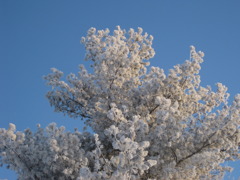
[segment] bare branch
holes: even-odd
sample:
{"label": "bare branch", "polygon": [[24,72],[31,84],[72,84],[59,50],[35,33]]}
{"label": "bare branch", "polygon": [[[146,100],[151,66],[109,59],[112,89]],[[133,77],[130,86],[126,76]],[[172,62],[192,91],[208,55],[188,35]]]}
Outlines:
{"label": "bare branch", "polygon": [[158,105],[156,106],[152,109],[151,109],[149,113],[151,114],[160,106]]}
{"label": "bare branch", "polygon": [[178,163],[178,158],[174,150],[172,150],[174,149],[170,147],[170,151],[171,150],[174,157],[176,163]]}

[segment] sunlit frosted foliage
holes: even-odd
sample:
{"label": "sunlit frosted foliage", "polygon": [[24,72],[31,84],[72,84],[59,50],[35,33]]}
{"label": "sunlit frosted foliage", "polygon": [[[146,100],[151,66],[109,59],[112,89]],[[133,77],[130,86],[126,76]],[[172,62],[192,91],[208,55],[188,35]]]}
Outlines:
{"label": "sunlit frosted foliage", "polygon": [[6,164],[18,173],[20,179],[66,179],[91,180],[108,179],[112,180],[143,179],[220,179],[229,168],[220,166],[225,160],[239,160],[239,150],[240,134],[239,127],[240,95],[237,95],[232,103],[228,105],[228,97],[227,88],[220,83],[215,84],[218,90],[214,91],[209,87],[201,87],[199,73],[204,56],[203,52],[197,52],[193,46],[190,47],[191,58],[182,64],[177,65],[166,74],[159,67],[151,67],[147,69],[149,59],[153,57],[155,53],[152,44],[153,37],[144,32],[140,27],[137,32],[131,29],[127,32],[119,27],[111,35],[108,29],[98,31],[94,28],[90,29],[86,37],[81,38],[86,50],[86,61],[92,61],[93,74],[89,73],[82,64],[77,75],[71,74],[67,76],[67,81],[60,80],[64,73],[54,68],[51,74],[45,76],[47,83],[53,89],[46,95],[56,112],[62,112],[74,118],[80,118],[84,120],[87,126],[91,127],[96,134],[73,132],[66,132],[63,126],[59,128],[53,123],[44,129],[39,126],[35,133],[28,129],[23,132],[16,132],[15,125],[10,124],[8,129],[0,129],[0,160],[2,164]]}

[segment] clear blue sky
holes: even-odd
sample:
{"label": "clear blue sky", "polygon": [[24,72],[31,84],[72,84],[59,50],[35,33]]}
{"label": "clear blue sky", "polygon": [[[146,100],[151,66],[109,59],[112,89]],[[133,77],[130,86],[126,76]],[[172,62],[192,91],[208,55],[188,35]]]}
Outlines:
{"label": "clear blue sky", "polygon": [[[118,25],[125,29],[141,27],[147,32],[154,36],[154,47],[157,55],[151,60],[152,65],[161,67],[166,71],[174,65],[184,62],[189,56],[189,46],[194,45],[197,49],[205,52],[205,59],[201,73],[203,86],[208,85],[214,86],[216,82],[220,82],[228,86],[231,100],[236,93],[240,92],[240,59],[239,55],[240,49],[240,0],[234,0],[153,0],[78,0],[50,0],[33,1],[29,0],[0,0],[0,100],[0,127],[7,128],[9,123],[15,123],[19,131],[27,128],[36,129],[36,124],[40,123],[44,127],[51,122],[66,126],[71,131],[75,127],[82,127],[81,121],[77,119],[71,119],[53,111],[45,97],[48,90],[42,77],[50,72],[50,67],[55,67],[66,73],[77,72],[79,64],[84,64],[84,49],[80,42],[80,38],[86,35],[86,31],[91,27],[102,29],[108,28],[112,30]],[[15,173],[0,167],[0,178],[12,180],[16,179]],[[240,175],[240,163],[232,164],[237,170],[224,179],[237,179]]]}

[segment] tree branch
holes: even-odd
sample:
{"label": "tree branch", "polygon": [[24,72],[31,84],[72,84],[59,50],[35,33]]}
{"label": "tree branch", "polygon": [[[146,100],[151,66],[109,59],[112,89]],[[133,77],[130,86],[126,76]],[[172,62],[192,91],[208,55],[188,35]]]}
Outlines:
{"label": "tree branch", "polygon": [[[67,98],[65,99],[68,99],[73,102],[77,104],[82,108],[85,108],[84,105],[83,105],[77,101],[75,99],[68,96],[64,96]],[[81,113],[77,113],[84,118],[92,118],[86,114]],[[66,111],[69,111],[67,112],[73,113],[74,111],[66,109]]]}
{"label": "tree branch", "polygon": [[210,144],[209,142],[208,144],[209,139],[211,139],[217,132],[216,130],[214,133],[209,136],[206,140],[207,141],[204,141],[203,145],[194,152],[187,156],[181,159],[177,162],[176,166],[180,166],[178,165],[183,162],[185,160],[191,157],[200,152],[205,148],[215,143],[215,142]]}
{"label": "tree branch", "polygon": [[170,151],[171,150],[174,157],[176,163],[178,163],[178,158],[174,150],[172,150],[174,149],[170,147]]}
{"label": "tree branch", "polygon": [[151,114],[160,106],[158,105],[156,106],[152,109],[151,109],[149,113]]}
{"label": "tree branch", "polygon": [[[6,145],[3,146],[7,149],[8,149],[13,152],[22,163],[23,163],[30,173],[31,173],[32,169],[33,168],[29,167],[27,163],[15,150],[11,148]],[[38,179],[37,177],[36,179]]]}

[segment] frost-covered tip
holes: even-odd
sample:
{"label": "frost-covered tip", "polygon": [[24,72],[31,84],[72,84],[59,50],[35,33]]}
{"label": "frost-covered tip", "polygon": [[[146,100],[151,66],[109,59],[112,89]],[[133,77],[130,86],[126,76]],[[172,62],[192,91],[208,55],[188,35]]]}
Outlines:
{"label": "frost-covered tip", "polygon": [[195,49],[195,48],[192,44],[190,47],[191,52],[192,51],[196,50]]}
{"label": "frost-covered tip", "polygon": [[200,57],[204,57],[205,54],[203,53],[205,52],[199,51],[198,53]]}
{"label": "frost-covered tip", "polygon": [[15,124],[9,123],[9,130],[11,131],[15,131],[16,129],[16,128]]}
{"label": "frost-covered tip", "polygon": [[148,162],[150,166],[154,166],[158,163],[157,162],[156,160],[149,160],[146,162]]}
{"label": "frost-covered tip", "polygon": [[150,142],[148,141],[143,141],[145,142],[141,142],[140,145],[141,147],[146,148],[150,146]]}

